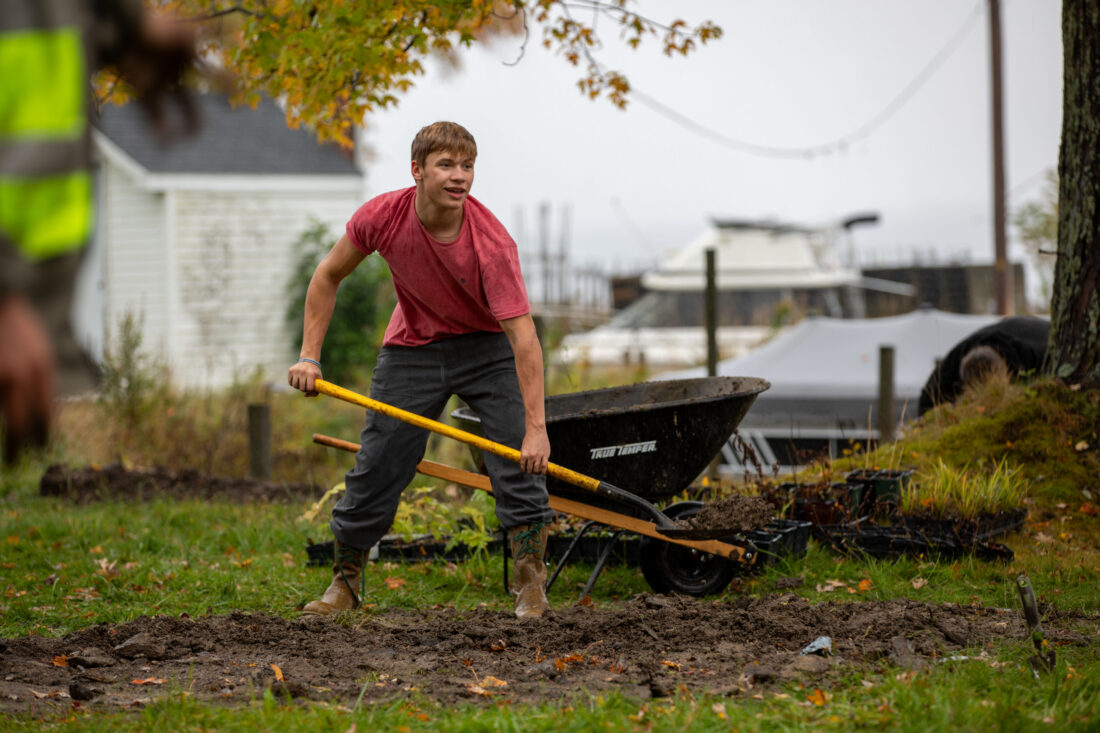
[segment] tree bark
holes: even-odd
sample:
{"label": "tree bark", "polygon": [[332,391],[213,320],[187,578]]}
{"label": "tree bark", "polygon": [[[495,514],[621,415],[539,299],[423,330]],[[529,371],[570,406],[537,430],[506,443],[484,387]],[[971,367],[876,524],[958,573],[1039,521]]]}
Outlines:
{"label": "tree bark", "polygon": [[1062,139],[1059,160],[1059,199],[1058,250],[1051,307],[1051,335],[1047,360],[1047,371],[1069,382],[1100,385],[1100,42],[1100,0],[1066,0],[1063,4],[1064,99]]}

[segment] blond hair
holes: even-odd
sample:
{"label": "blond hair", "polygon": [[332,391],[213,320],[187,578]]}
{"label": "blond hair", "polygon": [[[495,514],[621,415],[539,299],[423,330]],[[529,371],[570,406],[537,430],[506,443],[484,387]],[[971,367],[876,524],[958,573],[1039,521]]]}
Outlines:
{"label": "blond hair", "polygon": [[411,147],[412,159],[422,166],[426,165],[426,159],[430,154],[438,152],[448,152],[475,158],[477,154],[477,147],[473,136],[463,127],[457,123],[446,121],[440,121],[424,127],[418,132],[413,141]]}

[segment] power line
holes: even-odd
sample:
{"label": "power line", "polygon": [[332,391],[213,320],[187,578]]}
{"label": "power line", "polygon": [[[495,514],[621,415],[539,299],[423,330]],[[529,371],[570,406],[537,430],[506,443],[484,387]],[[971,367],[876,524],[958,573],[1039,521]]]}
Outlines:
{"label": "power line", "polygon": [[955,50],[974,24],[983,14],[984,0],[980,0],[958,29],[947,42],[909,83],[878,113],[865,123],[851,132],[831,142],[805,147],[787,147],[763,145],[734,138],[717,131],[683,114],[648,95],[632,87],[629,93],[643,104],[676,123],[702,136],[736,151],[764,157],[781,158],[812,158],[842,152],[854,143],[867,137],[886,122],[909,101]]}

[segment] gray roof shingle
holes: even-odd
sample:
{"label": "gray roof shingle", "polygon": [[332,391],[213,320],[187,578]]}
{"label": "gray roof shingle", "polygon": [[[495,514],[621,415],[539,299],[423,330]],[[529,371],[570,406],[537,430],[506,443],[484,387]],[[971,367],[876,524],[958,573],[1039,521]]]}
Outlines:
{"label": "gray roof shingle", "polygon": [[361,175],[349,155],[333,144],[319,145],[313,133],[303,128],[292,130],[287,127],[284,113],[269,99],[264,99],[255,110],[246,105],[232,107],[224,95],[208,93],[193,95],[199,111],[201,127],[196,134],[165,144],[154,131],[140,105],[132,102],[123,106],[106,105],[93,121],[95,127],[150,172],[160,174],[196,174]]}

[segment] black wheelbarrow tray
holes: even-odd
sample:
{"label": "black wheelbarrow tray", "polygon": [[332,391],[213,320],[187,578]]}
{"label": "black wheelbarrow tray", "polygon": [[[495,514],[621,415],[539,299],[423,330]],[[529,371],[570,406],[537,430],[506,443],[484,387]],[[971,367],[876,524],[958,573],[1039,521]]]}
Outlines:
{"label": "black wheelbarrow tray", "polygon": [[[699,502],[681,502],[677,511],[665,515],[648,503],[679,495],[701,474],[748,411],[757,396],[771,386],[766,380],[748,377],[711,377],[652,382],[552,396],[546,399],[546,420],[554,464],[562,473],[551,472],[547,482],[551,507],[557,511],[677,546],[696,554],[702,552],[746,564],[756,563],[756,551],[750,541],[734,543],[726,537],[700,539],[671,525],[669,520],[689,518],[701,508]],[[492,493],[487,475],[422,460],[417,467],[420,473]],[[460,440],[477,449],[502,447],[472,434],[404,413],[393,416]],[[318,379],[317,391],[373,410],[403,412]],[[461,408],[451,414],[458,421],[477,431],[481,423],[471,409]],[[314,442],[355,452],[358,444],[314,434]],[[576,476],[612,489],[597,491],[574,480]],[[631,491],[618,490],[618,485],[631,486]]]}

